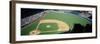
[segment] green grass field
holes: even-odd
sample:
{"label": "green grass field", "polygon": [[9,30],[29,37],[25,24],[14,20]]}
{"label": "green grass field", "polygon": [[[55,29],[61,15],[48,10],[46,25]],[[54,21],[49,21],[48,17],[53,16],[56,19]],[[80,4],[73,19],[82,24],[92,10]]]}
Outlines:
{"label": "green grass field", "polygon": [[[43,20],[46,20],[46,19],[56,19],[56,20],[59,20],[65,22],[66,24],[69,24],[70,29],[72,29],[74,24],[81,24],[82,26],[86,26],[86,24],[88,24],[89,22],[89,21],[83,18],[80,18],[79,16],[76,16],[77,15],[71,14],[71,13],[57,13],[57,12],[52,12],[52,11],[51,12],[47,12],[44,18],[43,18]],[[56,23],[44,23],[39,25],[39,28],[38,28],[40,30],[40,34],[56,34],[60,32],[57,31],[58,28],[58,26],[56,25]],[[33,30],[35,30],[38,24],[40,22],[37,20],[37,21],[35,21],[32,23],[22,28],[21,28],[21,35],[29,35],[29,33]],[[46,27],[47,25],[51,25],[51,27],[49,26],[48,27],[50,27],[50,28],[48,28]],[[52,32],[46,32],[46,31],[52,31]],[[60,33],[61,33],[61,32]]]}
{"label": "green grass field", "polygon": [[41,25],[40,23],[38,30],[39,28],[41,32],[50,31],[55,31],[59,28],[58,27],[56,23],[42,23]]}

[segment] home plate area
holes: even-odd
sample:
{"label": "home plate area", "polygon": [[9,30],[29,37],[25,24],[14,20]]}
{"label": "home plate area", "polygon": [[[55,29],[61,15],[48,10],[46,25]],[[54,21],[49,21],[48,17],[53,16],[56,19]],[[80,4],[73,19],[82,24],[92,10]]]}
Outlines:
{"label": "home plate area", "polygon": [[86,31],[88,30],[85,28],[87,25],[88,23],[89,25],[90,26],[91,22],[86,19],[76,15],[68,12],[64,12],[50,11],[45,11],[45,13],[42,13],[45,15],[41,17],[43,18],[40,18],[32,22],[26,26],[25,25],[22,29],[21,27],[21,35],[35,35],[48,34],[60,34],[64,33],[65,35],[65,31],[67,33],[78,33],[87,32],[91,32],[91,30],[91,28],[89,28],[90,31]]}
{"label": "home plate area", "polygon": [[[59,33],[67,31],[69,31],[69,25],[61,21],[57,20],[47,19],[49,20],[40,20],[39,26],[34,30],[31,32],[30,31],[30,35],[41,34],[46,34]],[[39,31],[36,31],[37,30]]]}

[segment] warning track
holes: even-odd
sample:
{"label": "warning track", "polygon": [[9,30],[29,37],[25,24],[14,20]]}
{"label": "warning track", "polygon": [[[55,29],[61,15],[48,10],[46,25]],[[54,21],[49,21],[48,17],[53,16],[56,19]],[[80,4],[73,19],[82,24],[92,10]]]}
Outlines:
{"label": "warning track", "polygon": [[[58,13],[57,12],[47,12],[47,13],[44,13],[44,15],[40,18],[28,25],[23,28],[21,28],[22,30],[21,30],[21,35],[37,35],[37,34],[49,34],[50,33],[50,34],[62,33],[66,31],[67,32],[67,31],[71,31],[73,29],[74,24],[79,24],[83,26],[86,26],[86,24],[89,24],[90,22],[87,20],[83,18],[80,18],[79,16],[76,16],[77,15],[71,14],[71,13],[60,13],[58,12]],[[40,27],[41,25],[43,26],[45,24],[46,25],[46,22],[48,24],[50,23],[53,27],[47,26],[47,27],[50,27],[49,29],[52,29],[50,31],[48,31],[48,28],[45,28],[45,26],[42,28],[42,27]],[[42,23],[44,24],[42,25]],[[56,24],[56,26],[54,26]],[[45,31],[47,29],[47,31]],[[69,29],[69,28],[71,28]],[[43,30],[43,29],[45,29]],[[57,29],[55,30],[55,29]],[[53,24],[54,24],[54,25]],[[42,32],[41,32],[42,31]],[[53,32],[53,33],[52,33]]]}

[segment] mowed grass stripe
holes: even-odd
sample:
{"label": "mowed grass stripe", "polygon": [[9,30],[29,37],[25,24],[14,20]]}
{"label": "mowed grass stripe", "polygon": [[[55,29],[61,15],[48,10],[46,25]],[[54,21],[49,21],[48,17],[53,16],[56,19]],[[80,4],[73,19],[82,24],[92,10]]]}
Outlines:
{"label": "mowed grass stripe", "polygon": [[72,24],[78,24],[76,23],[83,25],[84,26],[89,23],[89,21],[85,19],[80,18],[80,17],[70,13],[62,13],[52,12],[48,12],[48,15],[45,16],[44,19],[55,19],[60,20],[69,24],[72,26],[74,25]]}
{"label": "mowed grass stripe", "polygon": [[[80,24],[84,26],[89,23],[88,20],[80,18],[80,17],[70,13],[63,13],[51,12],[47,12],[46,15],[42,20],[45,19],[43,20],[48,19],[56,19],[64,22],[69,24],[70,26],[70,28],[72,28],[74,24]],[[30,32],[36,28],[39,22],[40,21],[36,21],[34,22],[28,26],[24,26],[27,28],[22,28],[21,33],[21,35],[29,35],[29,31]],[[43,32],[44,34],[44,31]],[[42,32],[41,31],[41,33],[42,33]],[[47,33],[48,33],[48,32],[47,31]]]}

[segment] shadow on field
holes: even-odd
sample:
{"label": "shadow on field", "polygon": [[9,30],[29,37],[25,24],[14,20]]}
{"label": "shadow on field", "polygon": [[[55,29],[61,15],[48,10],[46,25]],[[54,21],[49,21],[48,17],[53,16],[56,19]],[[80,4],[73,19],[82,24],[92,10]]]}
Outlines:
{"label": "shadow on field", "polygon": [[72,30],[68,32],[65,32],[62,34],[67,33],[81,33],[92,32],[92,25],[91,24],[87,24],[85,27],[79,24],[74,24],[74,26]]}

